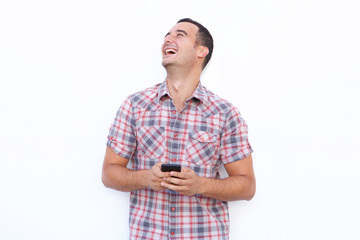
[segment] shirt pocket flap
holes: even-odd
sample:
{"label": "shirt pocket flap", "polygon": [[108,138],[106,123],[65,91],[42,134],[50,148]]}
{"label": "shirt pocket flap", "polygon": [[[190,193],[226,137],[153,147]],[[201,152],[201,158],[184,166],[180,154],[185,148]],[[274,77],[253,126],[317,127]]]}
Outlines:
{"label": "shirt pocket flap", "polygon": [[217,140],[217,136],[207,132],[203,131],[191,131],[189,135],[190,137],[191,138],[200,142],[206,143],[215,142]]}

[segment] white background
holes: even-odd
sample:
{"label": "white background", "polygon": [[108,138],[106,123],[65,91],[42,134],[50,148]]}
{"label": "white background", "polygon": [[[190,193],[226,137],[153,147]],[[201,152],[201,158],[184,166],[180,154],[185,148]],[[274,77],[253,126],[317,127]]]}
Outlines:
{"label": "white background", "polygon": [[356,0],[247,1],[84,1],[78,0],[46,1],[4,0],[0,5],[0,239],[8,240],[107,239],[126,239],[128,235],[128,194],[106,189],[101,182],[101,170],[108,130],[118,108],[126,96],[164,80],[165,72],[161,65],[160,47],[166,33],[180,18],[190,17],[207,26],[216,41],[213,58],[202,78],[203,85],[238,106],[249,127],[249,136],[255,151],[253,155],[257,180],[257,194],[251,202],[230,202],[231,220],[231,240],[359,239],[360,207],[359,101],[360,77],[360,8]]}

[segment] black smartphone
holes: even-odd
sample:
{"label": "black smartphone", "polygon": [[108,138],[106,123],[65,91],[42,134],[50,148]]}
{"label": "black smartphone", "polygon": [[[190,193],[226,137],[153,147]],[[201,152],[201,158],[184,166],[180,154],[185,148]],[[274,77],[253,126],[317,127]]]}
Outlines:
{"label": "black smartphone", "polygon": [[164,172],[168,172],[172,171],[181,172],[181,165],[179,164],[162,164],[161,167],[161,171]]}

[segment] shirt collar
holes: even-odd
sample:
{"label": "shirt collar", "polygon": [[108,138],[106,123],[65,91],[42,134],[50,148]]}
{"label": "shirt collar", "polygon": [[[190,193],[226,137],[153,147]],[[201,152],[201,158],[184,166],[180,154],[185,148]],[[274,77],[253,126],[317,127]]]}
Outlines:
{"label": "shirt collar", "polygon": [[[204,103],[208,100],[207,92],[205,88],[202,85],[200,81],[199,83],[193,94],[188,100],[195,98],[199,100]],[[158,100],[160,103],[161,98],[167,95],[171,98],[170,94],[168,89],[166,79],[164,82],[160,84],[158,92]]]}
{"label": "shirt collar", "polygon": [[208,95],[206,90],[202,85],[200,81],[192,96],[190,99],[193,98],[195,98],[199,100],[203,103],[206,103],[208,99]]}
{"label": "shirt collar", "polygon": [[160,102],[161,98],[166,95],[168,95],[170,98],[170,96],[167,86],[166,79],[164,82],[160,84],[158,91],[158,102]]}

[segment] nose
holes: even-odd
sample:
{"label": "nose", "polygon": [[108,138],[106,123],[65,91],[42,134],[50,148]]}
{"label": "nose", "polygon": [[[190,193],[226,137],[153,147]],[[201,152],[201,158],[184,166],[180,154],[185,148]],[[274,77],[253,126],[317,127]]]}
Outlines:
{"label": "nose", "polygon": [[174,41],[174,38],[173,37],[170,33],[166,35],[164,39],[164,43],[170,43]]}

